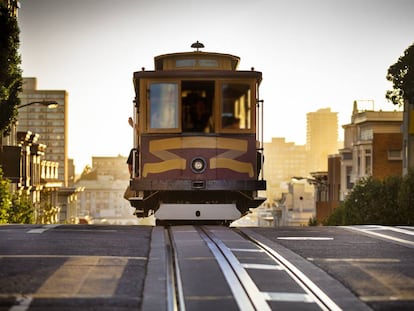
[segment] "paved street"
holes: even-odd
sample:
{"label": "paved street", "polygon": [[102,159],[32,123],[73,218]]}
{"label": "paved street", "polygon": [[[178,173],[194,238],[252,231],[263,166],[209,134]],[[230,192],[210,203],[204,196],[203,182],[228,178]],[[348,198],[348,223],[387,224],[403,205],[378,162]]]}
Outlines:
{"label": "paved street", "polygon": [[18,300],[31,306],[26,310],[44,310],[47,306],[51,310],[96,310],[99,306],[99,310],[137,310],[140,305],[152,227],[126,226],[87,226],[82,225],[68,226],[37,226],[11,225],[0,227],[0,247],[1,253],[0,280],[1,310],[10,310],[10,306]]}
{"label": "paved street", "polygon": [[[150,293],[164,305],[166,297],[160,289],[166,281],[166,277],[154,279],[157,267],[152,265],[151,272],[147,275],[147,267],[155,262],[165,250],[165,245],[154,244],[155,228],[150,226],[32,225],[0,225],[0,310],[88,310],[138,310],[142,307],[143,293]],[[410,310],[414,309],[414,229],[376,226],[354,227],[297,227],[275,228],[249,228],[233,229],[236,234],[240,231],[259,240],[279,253],[341,305],[345,303],[335,292],[344,288],[349,292],[349,298],[357,297],[362,304],[375,310],[403,309]],[[271,274],[265,273],[257,280],[261,283],[275,286],[282,280],[278,278],[262,279]],[[200,254],[191,255],[191,248],[185,248],[188,260],[203,260]],[[178,238],[182,229],[177,227]],[[215,284],[204,284],[208,288]]]}

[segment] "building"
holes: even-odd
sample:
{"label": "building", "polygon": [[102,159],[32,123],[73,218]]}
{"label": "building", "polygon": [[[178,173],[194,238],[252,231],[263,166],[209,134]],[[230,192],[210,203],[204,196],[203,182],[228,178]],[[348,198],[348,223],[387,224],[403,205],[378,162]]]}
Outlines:
{"label": "building", "polygon": [[93,178],[83,178],[76,182],[77,188],[81,188],[84,190],[78,195],[77,207],[78,219],[88,219],[89,222],[94,223],[127,224],[132,224],[137,223],[138,219],[133,215],[134,209],[130,207],[129,202],[122,197],[128,184],[129,180],[115,180],[112,176],[95,174]]}
{"label": "building", "polygon": [[[41,134],[42,141],[47,147],[47,151],[44,158],[48,161],[58,162],[59,166],[58,179],[66,186],[73,182],[69,180],[68,155],[68,93],[64,90],[37,90],[37,78],[23,78],[23,90],[20,97],[21,103],[18,116],[17,131],[30,131]],[[29,103],[56,102],[57,106],[52,108],[39,104],[31,104]]]}
{"label": "building", "polygon": [[307,176],[306,163],[307,160],[305,146],[301,145],[296,145],[292,142],[286,142],[284,138],[272,138],[271,143],[264,143],[264,175],[267,181],[267,185],[266,196],[270,205],[272,205],[283,196],[281,194],[287,191],[288,185],[293,176]]}
{"label": "building", "polygon": [[288,212],[283,203],[286,199],[286,195],[289,191],[289,185],[293,176],[307,176],[306,165],[306,151],[304,145],[296,145],[292,142],[286,142],[284,138],[272,138],[271,142],[264,143],[264,165],[263,170],[267,185],[266,193],[267,201],[257,209],[254,218],[258,226],[275,226],[288,224],[287,213]]}
{"label": "building", "polygon": [[16,125],[12,124],[10,134],[4,139],[9,144],[0,146],[0,166],[2,169],[5,177],[11,181],[11,192],[18,193],[20,197],[27,197],[34,210],[34,223],[55,223],[61,220],[59,216],[61,209],[59,202],[58,193],[61,188],[62,184],[58,179],[58,169],[59,163],[45,160],[46,145],[42,143],[40,135],[29,131],[22,131],[16,132]]}
{"label": "building", "polygon": [[315,217],[315,208],[314,195],[312,191],[311,187],[306,181],[306,179],[301,180],[297,180],[293,179],[289,184],[288,190],[289,191],[283,194],[283,200],[281,205],[280,203],[281,215],[279,222],[279,225],[284,226],[305,226],[309,224],[310,220]]}
{"label": "building", "polygon": [[307,113],[307,136],[306,149],[308,157],[308,165],[307,170],[308,172],[321,171],[327,171],[327,158],[329,154],[337,153],[338,147],[338,117],[336,112],[331,112],[330,108],[326,108],[324,109],[320,109],[315,112],[311,112]]}
{"label": "building", "polygon": [[107,175],[111,176],[116,180],[129,180],[129,173],[128,168],[126,163],[127,159],[126,157],[119,155],[115,157],[111,156],[92,156],[92,165],[93,169],[98,171],[100,175]]}
{"label": "building", "polygon": [[312,178],[308,179],[308,182],[314,186],[315,207],[316,211],[315,216],[317,223],[321,224],[327,219],[340,204],[341,171],[341,156],[338,154],[328,156],[328,172],[311,172]]}
{"label": "building", "polygon": [[75,184],[77,188],[84,189],[79,194],[76,208],[79,219],[85,219],[89,222],[94,223],[127,224],[138,224],[138,219],[133,214],[134,210],[123,196],[126,188],[129,183],[129,174],[126,162],[128,157],[119,156],[113,157],[96,157],[92,157],[92,169],[88,172],[84,172],[80,178]]}
{"label": "building", "polygon": [[391,175],[401,176],[403,171],[402,164],[403,135],[401,131],[403,116],[402,111],[388,111],[358,110],[358,104],[355,100],[350,124],[343,125],[345,138],[344,144],[344,148],[340,150],[341,160],[341,183],[340,200],[344,200],[348,193],[361,178],[371,176],[378,179],[383,179]]}
{"label": "building", "polygon": [[[23,86],[23,91],[20,95],[22,103],[17,107],[19,114],[16,122],[12,123],[10,134],[1,138],[0,162],[6,177],[11,180],[11,191],[24,196],[28,194],[35,213],[35,223],[76,223],[76,207],[77,195],[81,190],[73,187],[74,175],[73,161],[68,166],[67,135],[67,91],[51,90],[37,90],[35,78],[25,78]],[[53,109],[49,109],[53,103]]]}

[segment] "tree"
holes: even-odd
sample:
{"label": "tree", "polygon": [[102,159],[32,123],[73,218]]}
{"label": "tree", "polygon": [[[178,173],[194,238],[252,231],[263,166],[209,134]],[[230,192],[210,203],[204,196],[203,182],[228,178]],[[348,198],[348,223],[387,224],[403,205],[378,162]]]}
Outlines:
{"label": "tree", "polygon": [[19,192],[12,193],[10,190],[10,180],[4,178],[3,173],[0,166],[0,224],[15,223],[25,224],[29,224],[33,223],[34,219],[34,212],[32,204],[28,195],[22,194],[17,193]]}
{"label": "tree", "polygon": [[405,50],[404,55],[401,56],[396,63],[390,66],[386,78],[393,83],[393,90],[388,90],[386,93],[386,98],[396,105],[402,105],[405,100],[414,105],[414,44],[413,44]]}
{"label": "tree", "polygon": [[21,59],[18,51],[20,42],[19,37],[19,30],[16,17],[12,14],[11,10],[6,7],[0,6],[0,91],[0,137],[9,131],[11,123],[16,119],[17,113],[17,107],[20,103],[19,93],[22,91],[22,71],[20,67]]}
{"label": "tree", "polygon": [[346,199],[329,217],[324,223],[324,225],[344,225],[367,224],[392,225],[414,225],[414,210],[412,207],[414,203],[414,172],[410,171],[406,176],[391,176],[383,180],[380,180],[370,177],[360,180]]}
{"label": "tree", "polygon": [[404,220],[404,223],[408,225],[414,225],[414,171],[410,170],[403,178],[402,182],[398,196],[398,205],[400,208],[400,212],[401,216]]}
{"label": "tree", "polygon": [[17,192],[15,192],[12,197],[12,207],[9,212],[8,219],[8,223],[30,224],[34,223],[34,209],[30,199],[30,196],[26,194],[20,194]]}
{"label": "tree", "polygon": [[355,186],[349,196],[344,202],[345,210],[345,218],[346,224],[365,224],[369,223],[371,224],[380,222],[379,207],[381,204],[383,189],[382,182],[371,177],[368,177],[360,180]]}
{"label": "tree", "polygon": [[12,202],[12,196],[10,190],[10,182],[9,180],[4,178],[2,170],[0,166],[0,224],[4,223],[8,223],[9,212],[11,208]]}

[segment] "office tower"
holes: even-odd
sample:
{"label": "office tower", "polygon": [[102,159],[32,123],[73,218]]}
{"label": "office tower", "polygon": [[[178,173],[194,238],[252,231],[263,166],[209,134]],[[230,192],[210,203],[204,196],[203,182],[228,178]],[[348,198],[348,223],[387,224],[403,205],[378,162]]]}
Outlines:
{"label": "office tower", "polygon": [[[68,95],[65,90],[37,90],[37,78],[23,78],[23,90],[20,97],[21,101],[18,117],[17,131],[28,131],[39,134],[39,142],[46,145],[45,160],[59,163],[58,178],[64,186],[68,186],[68,106],[67,101]],[[58,105],[48,106],[43,104],[49,102],[54,102]]]}
{"label": "office tower", "polygon": [[338,153],[338,114],[335,112],[331,112],[330,108],[323,108],[325,109],[320,109],[315,112],[311,112],[307,113],[307,140],[306,147],[308,158],[308,172],[327,171],[328,161],[328,155]]}

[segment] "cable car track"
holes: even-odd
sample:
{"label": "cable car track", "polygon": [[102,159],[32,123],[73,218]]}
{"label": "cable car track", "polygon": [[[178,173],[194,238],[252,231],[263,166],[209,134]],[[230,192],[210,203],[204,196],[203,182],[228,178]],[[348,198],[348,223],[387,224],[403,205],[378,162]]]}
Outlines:
{"label": "cable car track", "polygon": [[[167,310],[210,310],[218,305],[235,310],[273,310],[277,308],[296,308],[299,304],[302,309],[339,310],[342,309],[296,267],[271,248],[241,232],[222,227],[201,227],[183,226],[165,228],[165,235],[167,254]],[[214,284],[208,284],[214,275],[221,276],[214,278]]]}

